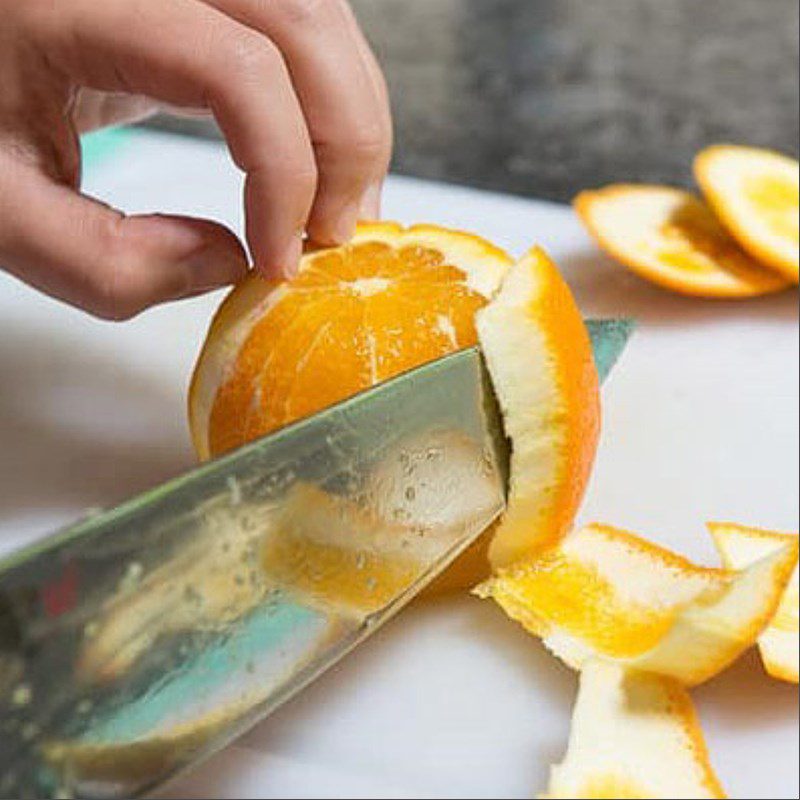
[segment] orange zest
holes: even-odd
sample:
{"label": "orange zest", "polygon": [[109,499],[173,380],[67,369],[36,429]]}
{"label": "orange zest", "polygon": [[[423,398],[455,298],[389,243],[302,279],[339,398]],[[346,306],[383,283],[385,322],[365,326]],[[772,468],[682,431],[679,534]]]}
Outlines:
{"label": "orange zest", "polygon": [[779,291],[790,285],[790,280],[765,267],[741,246],[720,223],[708,206],[695,196],[683,190],[662,186],[618,184],[579,193],[574,202],[574,207],[590,233],[604,251],[642,277],[652,282],[683,294],[715,298],[743,298]]}

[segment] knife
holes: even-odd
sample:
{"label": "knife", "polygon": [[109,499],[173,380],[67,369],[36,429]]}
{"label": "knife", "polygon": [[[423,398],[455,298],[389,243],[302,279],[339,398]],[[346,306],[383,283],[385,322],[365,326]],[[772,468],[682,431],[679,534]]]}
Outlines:
{"label": "knife", "polygon": [[[402,607],[479,536],[504,508],[509,449],[479,348],[470,348],[432,362],[227,454],[114,509],[94,515],[0,562],[0,798],[131,797],[150,791],[181,770],[225,746],[324,671]],[[628,319],[587,322],[601,380],[615,363],[633,328]]]}

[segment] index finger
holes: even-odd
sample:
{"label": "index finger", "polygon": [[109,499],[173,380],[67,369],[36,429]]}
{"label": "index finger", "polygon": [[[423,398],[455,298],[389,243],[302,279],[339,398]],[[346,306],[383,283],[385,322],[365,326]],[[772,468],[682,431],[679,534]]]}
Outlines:
{"label": "index finger", "polygon": [[64,14],[49,14],[42,3],[36,31],[43,31],[49,60],[79,83],[97,89],[143,94],[173,105],[209,108],[214,114],[228,142],[234,161],[246,173],[245,198],[247,238],[256,266],[266,272],[293,271],[301,252],[302,240],[316,188],[316,168],[310,136],[285,63],[270,39],[212,8],[194,0],[172,0],[167,4],[154,0],[106,0],[100,4],[88,1],[67,6]]}
{"label": "index finger", "polygon": [[374,196],[387,171],[392,142],[392,129],[388,98],[382,74],[346,0],[204,0],[270,37],[283,53],[306,118],[314,148],[319,176],[316,195],[308,226],[310,236],[321,243],[339,243],[350,238],[361,209],[377,210]]}

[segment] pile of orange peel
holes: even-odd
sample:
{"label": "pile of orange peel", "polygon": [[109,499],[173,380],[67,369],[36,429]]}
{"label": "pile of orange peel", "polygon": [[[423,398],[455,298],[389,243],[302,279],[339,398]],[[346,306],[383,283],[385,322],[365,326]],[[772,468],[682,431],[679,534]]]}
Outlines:
{"label": "pile of orange peel", "polygon": [[780,291],[798,282],[798,162],[781,154],[757,148],[731,145],[715,145],[702,150],[694,160],[694,174],[704,197],[680,189],[659,185],[616,184],[579,193],[574,202],[574,208],[602,250],[643,278],[682,294],[715,298],[746,298]]}
{"label": "pile of orange peel", "polygon": [[[197,364],[188,400],[193,441],[201,458],[209,458],[425,362],[476,343],[482,348],[512,446],[507,513],[443,578],[446,589],[473,587],[479,596],[491,599],[581,676],[567,756],[552,772],[546,798],[700,798],[725,796],[713,770],[688,689],[716,676],[751,646],[758,645],[768,674],[780,680],[798,682],[798,536],[721,523],[708,524],[724,564],[721,568],[702,567],[627,532],[596,524],[572,531],[593,462],[599,434],[599,388],[589,338],[567,284],[545,252],[535,247],[518,262],[481,237],[428,225],[405,227],[388,222],[363,224],[348,245],[305,253],[298,276],[289,283],[269,283],[254,275],[232,291],[215,318]],[[701,152],[694,167],[707,201],[668,187],[616,186],[580,194],[575,208],[603,248],[641,275],[683,293],[717,297],[745,297],[776,291],[798,282],[798,168],[790,158],[748,148],[718,145]],[[303,589],[325,604],[372,609],[398,580],[391,564],[370,563],[368,586],[359,570],[340,566],[358,562],[350,546],[295,533],[264,556],[276,575],[278,562],[313,563],[318,574],[335,574],[337,581]]]}
{"label": "pile of orange peel", "polygon": [[546,798],[725,798],[712,766],[688,689],[716,676],[756,642],[768,673],[777,679],[798,682],[798,536],[723,523],[708,523],[726,568],[700,567],[633,534],[604,525],[591,524],[566,536],[559,544],[509,568],[502,569],[475,591],[481,597],[492,597],[508,615],[541,640],[554,655],[580,673],[580,685],[566,757],[552,772]]}

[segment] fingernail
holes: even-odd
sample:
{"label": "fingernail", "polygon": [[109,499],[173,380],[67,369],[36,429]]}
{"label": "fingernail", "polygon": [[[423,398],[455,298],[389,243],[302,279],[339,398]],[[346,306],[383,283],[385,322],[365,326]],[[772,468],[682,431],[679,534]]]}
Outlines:
{"label": "fingernail", "polygon": [[196,250],[182,261],[189,270],[191,290],[195,292],[210,291],[214,289],[232,284],[244,277],[247,271],[247,261],[243,252],[237,252],[228,247],[221,248],[218,243],[211,243]]}
{"label": "fingernail", "polygon": [[359,206],[359,219],[364,220],[376,220],[380,218],[381,208],[382,182],[377,182],[370,185],[363,194]]}
{"label": "fingernail", "polygon": [[280,270],[287,279],[291,279],[298,273],[299,263],[303,250],[303,237],[302,233],[298,232],[293,237],[280,260]]}

